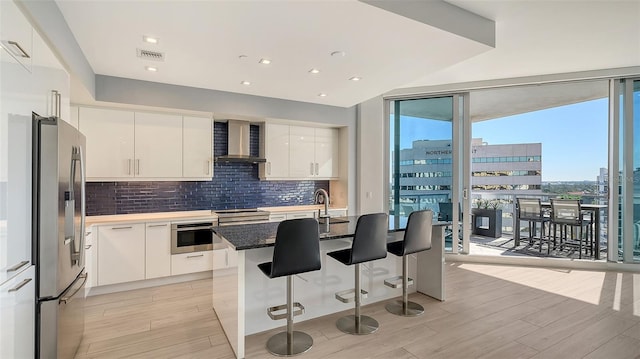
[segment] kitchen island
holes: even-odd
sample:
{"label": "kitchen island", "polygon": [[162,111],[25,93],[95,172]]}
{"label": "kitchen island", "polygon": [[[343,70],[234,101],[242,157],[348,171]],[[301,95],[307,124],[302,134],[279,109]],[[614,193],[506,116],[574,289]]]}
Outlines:
{"label": "kitchen island", "polygon": [[[256,266],[260,263],[271,261],[278,223],[262,223],[245,225],[218,227],[214,229],[219,241],[235,251],[237,258],[237,267],[213,276],[213,306],[237,358],[244,358],[245,336],[283,326],[285,321],[273,321],[267,315],[266,308],[285,303],[285,278],[268,279]],[[317,271],[295,275],[294,300],[304,305],[305,313],[294,320],[298,322],[350,309],[354,305],[343,303],[335,299],[335,293],[354,287],[354,274],[352,266],[346,266],[326,256],[327,252],[351,247],[351,238],[355,231],[358,216],[332,218],[337,223],[319,224],[322,268]],[[408,288],[444,301],[444,229],[448,222],[438,222],[433,225],[432,240],[432,249],[410,256],[409,273],[417,285]],[[402,274],[402,258],[389,255],[383,259],[362,264],[361,287],[369,293],[363,304],[367,304],[401,297],[401,289],[392,289],[384,285],[384,280]],[[389,241],[401,240],[404,227],[389,228]]]}

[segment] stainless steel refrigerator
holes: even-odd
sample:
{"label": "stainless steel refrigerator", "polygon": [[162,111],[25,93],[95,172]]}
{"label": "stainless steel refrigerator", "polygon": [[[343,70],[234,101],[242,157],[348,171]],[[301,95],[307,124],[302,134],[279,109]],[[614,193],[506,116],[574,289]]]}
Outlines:
{"label": "stainless steel refrigerator", "polygon": [[85,271],[84,245],[85,231],[85,172],[84,159],[85,137],[72,126],[56,117],[42,117],[34,113],[33,120],[33,261],[36,266],[36,356],[43,359],[56,358],[60,359],[73,358],[81,341],[84,330],[84,305],[85,293],[84,288],[87,278]]}

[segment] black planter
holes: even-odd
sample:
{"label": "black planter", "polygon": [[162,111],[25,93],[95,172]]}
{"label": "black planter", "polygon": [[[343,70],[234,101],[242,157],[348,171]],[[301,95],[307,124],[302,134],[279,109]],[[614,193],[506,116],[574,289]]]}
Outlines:
{"label": "black planter", "polygon": [[473,208],[472,211],[472,219],[473,233],[479,235],[495,238],[498,238],[502,236],[502,209],[495,209]]}

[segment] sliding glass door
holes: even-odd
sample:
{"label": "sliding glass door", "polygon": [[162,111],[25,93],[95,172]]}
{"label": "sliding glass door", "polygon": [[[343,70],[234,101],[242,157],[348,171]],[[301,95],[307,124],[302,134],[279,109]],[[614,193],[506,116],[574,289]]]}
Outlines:
{"label": "sliding glass door", "polygon": [[640,262],[640,79],[612,80],[611,91],[615,102],[611,109],[615,134],[619,135],[619,145],[615,150],[619,151],[618,158],[619,167],[615,173],[619,174],[611,179],[612,186],[611,190],[618,201],[617,206],[608,213],[613,218],[618,218],[617,245],[609,249],[609,260],[628,262]]}

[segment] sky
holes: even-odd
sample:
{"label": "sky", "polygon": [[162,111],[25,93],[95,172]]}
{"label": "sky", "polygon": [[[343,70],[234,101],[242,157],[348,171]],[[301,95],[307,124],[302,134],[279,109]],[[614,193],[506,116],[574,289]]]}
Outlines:
{"label": "sky", "polygon": [[[600,168],[607,168],[608,116],[608,98],[599,99],[506,117],[472,123],[472,137],[481,139],[489,144],[542,143],[542,181],[577,181],[586,180],[595,181]],[[444,121],[430,121],[430,126],[424,126],[423,119],[411,119],[407,118],[401,131],[403,135],[401,146],[405,148],[411,147],[411,141],[415,139],[451,139],[451,123]]]}

